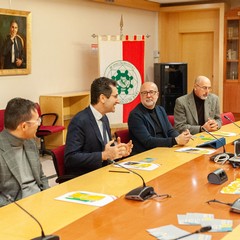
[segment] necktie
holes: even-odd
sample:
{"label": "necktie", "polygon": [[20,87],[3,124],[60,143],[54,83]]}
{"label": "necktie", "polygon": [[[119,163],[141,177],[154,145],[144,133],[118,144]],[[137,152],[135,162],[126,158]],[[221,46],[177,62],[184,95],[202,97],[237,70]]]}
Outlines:
{"label": "necktie", "polygon": [[107,131],[105,121],[104,122],[103,118],[101,118],[103,130],[103,141],[105,146],[107,143]]}

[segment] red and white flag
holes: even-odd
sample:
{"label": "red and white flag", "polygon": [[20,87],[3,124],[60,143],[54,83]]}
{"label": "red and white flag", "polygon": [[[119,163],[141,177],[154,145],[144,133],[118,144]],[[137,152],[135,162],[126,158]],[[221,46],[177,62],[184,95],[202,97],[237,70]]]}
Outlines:
{"label": "red and white flag", "polygon": [[104,76],[117,81],[117,87],[119,96],[120,104],[117,105],[115,114],[110,113],[108,116],[111,123],[126,123],[130,112],[140,101],[139,93],[141,85],[144,81],[144,44],[145,46],[144,36],[123,36],[120,40],[120,36],[98,36],[99,62],[100,72],[100,76]]}

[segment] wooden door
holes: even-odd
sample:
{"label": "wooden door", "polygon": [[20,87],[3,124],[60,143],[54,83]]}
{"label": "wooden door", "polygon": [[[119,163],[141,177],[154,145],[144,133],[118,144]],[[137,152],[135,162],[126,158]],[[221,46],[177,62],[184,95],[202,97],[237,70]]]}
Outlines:
{"label": "wooden door", "polygon": [[[213,32],[191,32],[189,33],[181,33],[181,61],[188,63],[188,92],[192,91],[195,78],[199,75],[203,75],[209,77],[212,83],[214,89],[213,66],[213,48],[214,50],[213,43]],[[214,93],[218,94],[217,89],[215,89]]]}

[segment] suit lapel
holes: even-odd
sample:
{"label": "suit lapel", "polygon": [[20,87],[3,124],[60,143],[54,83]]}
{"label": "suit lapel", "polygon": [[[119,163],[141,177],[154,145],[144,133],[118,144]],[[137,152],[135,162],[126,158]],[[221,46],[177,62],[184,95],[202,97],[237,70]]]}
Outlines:
{"label": "suit lapel", "polygon": [[9,169],[13,175],[19,183],[21,186],[21,181],[19,169],[17,168],[16,167],[16,160],[14,156],[13,152],[9,144],[9,148],[8,146],[3,154],[2,153],[3,158]]}
{"label": "suit lapel", "polygon": [[[103,147],[104,147],[104,144],[101,133],[100,132],[100,131],[95,118],[89,106],[88,109],[88,113],[90,121],[90,123],[94,131],[94,133],[99,141],[100,141]],[[108,128],[107,126],[107,130],[108,132]]]}
{"label": "suit lapel", "polygon": [[208,121],[209,115],[211,108],[211,103],[209,97],[205,100],[204,105],[204,114],[205,122]]}
{"label": "suit lapel", "polygon": [[191,111],[192,116],[196,122],[197,123],[198,123],[198,119],[197,110],[196,110],[194,98],[193,93],[191,93],[188,98],[188,102],[187,102],[190,113]]}
{"label": "suit lapel", "polygon": [[[39,158],[38,157],[36,154],[35,149],[32,149],[32,145],[29,142],[25,141],[24,144],[24,151],[25,151],[28,162],[32,170],[34,179],[38,182],[39,180],[40,182],[39,175],[39,171],[38,166],[39,166],[36,161],[33,161]],[[31,161],[28,160],[32,159],[31,160]]]}

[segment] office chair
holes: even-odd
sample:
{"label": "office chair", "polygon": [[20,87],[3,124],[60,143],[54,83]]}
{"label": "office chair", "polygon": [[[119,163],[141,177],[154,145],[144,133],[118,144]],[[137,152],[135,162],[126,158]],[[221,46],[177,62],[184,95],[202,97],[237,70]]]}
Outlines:
{"label": "office chair", "polygon": [[0,133],[4,128],[4,117],[5,109],[1,109],[0,112]]}
{"label": "office chair", "polygon": [[40,138],[40,148],[39,152],[43,157],[45,153],[46,154],[52,155],[50,151],[46,149],[45,142],[45,137],[53,134],[59,132],[63,131],[66,128],[63,126],[58,126],[54,124],[56,123],[58,118],[58,114],[56,113],[49,113],[41,114],[40,104],[36,103],[36,106],[39,116],[42,120],[41,124],[38,128],[36,134],[37,137]]}
{"label": "office chair", "polygon": [[69,180],[77,176],[73,175],[65,175],[64,164],[64,155],[65,145],[62,145],[58,147],[49,151],[51,151],[51,153],[54,165],[57,175],[56,183],[60,183],[59,184]]}
{"label": "office chair", "polygon": [[115,132],[115,136],[117,140],[117,137],[120,137],[121,138],[121,142],[124,143],[128,143],[130,140],[129,134],[129,130],[127,129],[123,129],[125,130],[119,130]]}
{"label": "office chair", "polygon": [[226,116],[232,120],[234,122],[235,122],[235,118],[232,112],[227,112],[225,113],[221,113],[220,115],[222,122],[222,126],[228,124],[232,123],[230,122],[232,121],[227,120],[224,116]]}
{"label": "office chair", "polygon": [[168,119],[172,126],[174,127],[174,115],[168,115]]}

